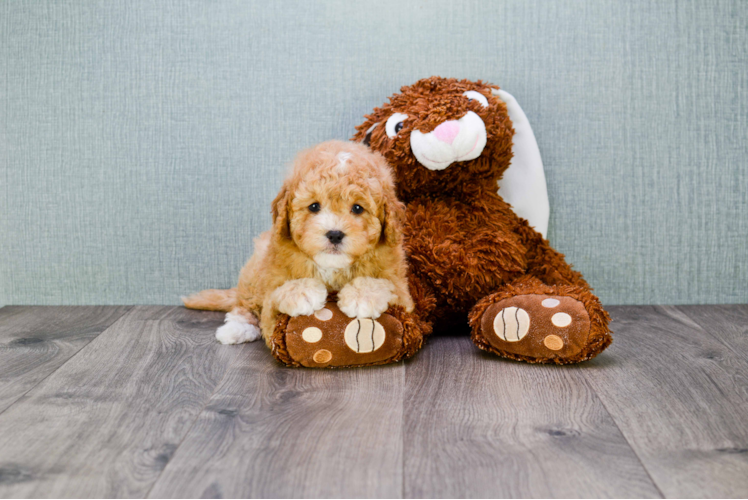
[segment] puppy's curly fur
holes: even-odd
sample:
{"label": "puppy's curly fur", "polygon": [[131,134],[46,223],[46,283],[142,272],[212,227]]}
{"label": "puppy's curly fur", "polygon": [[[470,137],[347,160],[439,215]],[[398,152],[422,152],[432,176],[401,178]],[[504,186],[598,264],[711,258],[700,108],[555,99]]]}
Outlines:
{"label": "puppy's curly fur", "polygon": [[408,288],[406,263],[401,234],[404,206],[397,199],[391,170],[382,156],[359,144],[340,141],[328,141],[298,154],[291,173],[272,204],[273,228],[255,239],[255,252],[241,271],[237,288],[229,290],[206,290],[182,299],[188,308],[228,311],[225,324],[215,334],[221,343],[232,344],[257,340],[261,334],[269,345],[279,312],[292,316],[309,315],[324,307],[329,293],[337,291],[338,307],[349,317],[377,318],[391,305],[401,306],[409,313],[414,307]]}

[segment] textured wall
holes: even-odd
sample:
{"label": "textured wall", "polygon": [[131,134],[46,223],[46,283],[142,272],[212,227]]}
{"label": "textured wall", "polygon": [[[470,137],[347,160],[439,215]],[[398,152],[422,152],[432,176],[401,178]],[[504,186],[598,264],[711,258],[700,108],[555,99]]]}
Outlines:
{"label": "textured wall", "polygon": [[552,214],[550,239],[587,277],[607,304],[748,302],[748,2],[697,1],[446,1],[318,2],[70,1],[20,0],[0,4],[0,304],[176,303],[180,294],[210,286],[230,287],[250,251],[252,237],[269,226],[268,206],[295,151],[325,139],[349,137],[362,116],[403,85],[433,74],[488,80],[515,94],[533,124],[547,170]]}

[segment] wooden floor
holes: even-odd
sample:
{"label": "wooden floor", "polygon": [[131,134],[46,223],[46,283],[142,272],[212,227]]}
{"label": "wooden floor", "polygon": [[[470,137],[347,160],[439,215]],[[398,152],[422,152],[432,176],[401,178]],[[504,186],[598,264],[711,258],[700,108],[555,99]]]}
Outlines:
{"label": "wooden floor", "polygon": [[171,307],[7,307],[0,309],[0,497],[748,497],[748,306],[610,307],[615,334],[613,346],[592,362],[570,367],[536,366],[503,360],[480,352],[465,336],[432,338],[414,360],[393,366],[337,371],[282,368],[262,343],[221,347],[212,337],[223,316]]}

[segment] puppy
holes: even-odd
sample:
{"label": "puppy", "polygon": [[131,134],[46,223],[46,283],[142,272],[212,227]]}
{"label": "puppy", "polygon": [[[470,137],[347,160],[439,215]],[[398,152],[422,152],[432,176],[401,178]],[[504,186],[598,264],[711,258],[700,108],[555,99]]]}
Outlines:
{"label": "puppy", "polygon": [[405,258],[400,227],[405,207],[397,200],[390,168],[382,156],[359,144],[340,141],[329,141],[300,153],[272,206],[273,227],[255,240],[254,254],[242,269],[236,290],[207,290],[183,299],[188,308],[229,311],[222,326],[216,331],[216,338],[223,344],[235,344],[257,340],[262,335],[268,345],[280,312],[294,316],[310,315],[324,307],[330,292],[337,292],[338,308],[350,318],[377,318],[393,304],[412,312],[414,305],[408,290]]}

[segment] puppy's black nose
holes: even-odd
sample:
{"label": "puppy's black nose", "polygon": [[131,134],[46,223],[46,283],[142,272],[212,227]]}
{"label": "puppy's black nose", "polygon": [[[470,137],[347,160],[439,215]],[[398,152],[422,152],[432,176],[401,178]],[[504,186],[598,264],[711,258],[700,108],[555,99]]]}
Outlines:
{"label": "puppy's black nose", "polygon": [[342,231],[336,230],[331,230],[326,233],[326,237],[328,238],[330,242],[334,244],[338,244],[342,241],[345,236],[345,235]]}

